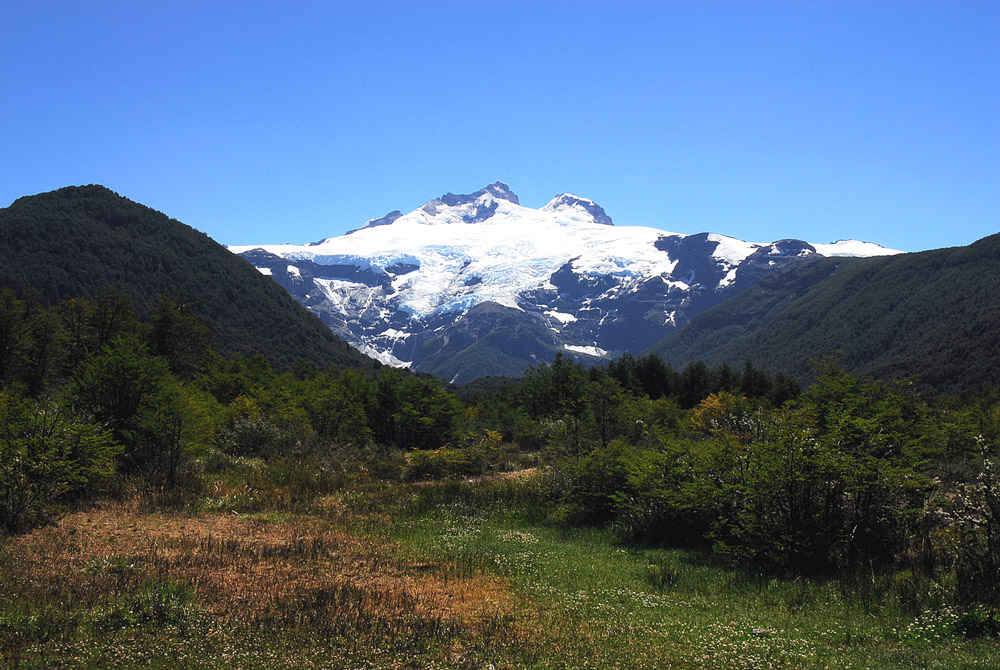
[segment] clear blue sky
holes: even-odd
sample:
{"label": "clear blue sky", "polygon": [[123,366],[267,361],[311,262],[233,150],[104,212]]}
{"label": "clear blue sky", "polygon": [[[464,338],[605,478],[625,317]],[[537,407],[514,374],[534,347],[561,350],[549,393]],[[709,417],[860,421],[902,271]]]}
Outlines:
{"label": "clear blue sky", "polygon": [[506,181],[527,206],[539,207],[560,191],[590,197],[619,224],[647,225],[682,233],[712,231],[761,242],[792,236],[820,243],[848,236],[910,251],[965,244],[1000,230],[1000,2],[889,0],[677,2],[293,2],[6,1],[0,17],[0,207],[20,197],[73,184],[99,183],[204,231],[222,243],[307,242],[342,233],[392,209],[407,211],[445,192],[471,192],[497,179]]}

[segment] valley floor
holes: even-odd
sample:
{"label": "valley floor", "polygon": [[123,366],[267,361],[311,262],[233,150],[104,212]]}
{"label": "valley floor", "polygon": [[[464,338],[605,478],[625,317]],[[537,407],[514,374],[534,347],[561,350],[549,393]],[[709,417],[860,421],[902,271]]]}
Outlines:
{"label": "valley floor", "polygon": [[754,576],[706,563],[696,555],[674,550],[631,550],[616,545],[606,531],[561,528],[545,522],[529,502],[532,476],[521,478],[355,488],[299,500],[284,491],[222,484],[194,500],[152,502],[137,495],[66,515],[58,524],[3,541],[0,550],[0,663],[5,668],[578,668],[1000,668],[1000,646],[992,639],[969,640],[946,635],[948,611],[907,615],[880,601],[879,594],[849,595],[838,581],[780,580]]}

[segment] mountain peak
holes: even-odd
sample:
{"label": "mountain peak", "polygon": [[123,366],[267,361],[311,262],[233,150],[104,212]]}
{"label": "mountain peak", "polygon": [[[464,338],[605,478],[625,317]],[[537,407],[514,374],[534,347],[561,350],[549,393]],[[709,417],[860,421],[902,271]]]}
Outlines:
{"label": "mountain peak", "polygon": [[568,213],[573,214],[586,215],[597,223],[607,225],[613,225],[612,220],[601,207],[591,200],[566,193],[558,195],[540,210],[542,211]]}
{"label": "mountain peak", "polygon": [[446,193],[439,198],[428,203],[425,208],[429,205],[435,206],[444,205],[453,207],[474,202],[486,195],[492,196],[494,198],[505,200],[514,204],[520,204],[518,198],[503,181],[496,181],[471,194],[460,194]]}
{"label": "mountain peak", "polygon": [[456,208],[471,205],[461,216],[468,223],[475,223],[483,221],[489,218],[496,212],[499,205],[498,200],[503,200],[516,205],[520,204],[518,198],[504,182],[496,181],[473,193],[457,195],[452,193],[447,193],[437,199],[431,201],[422,206],[421,210],[433,216],[437,215],[441,210],[447,207]]}
{"label": "mountain peak", "polygon": [[517,195],[512,192],[507,184],[498,180],[488,185],[479,192],[485,192],[495,197],[506,200],[515,204],[520,204]]}

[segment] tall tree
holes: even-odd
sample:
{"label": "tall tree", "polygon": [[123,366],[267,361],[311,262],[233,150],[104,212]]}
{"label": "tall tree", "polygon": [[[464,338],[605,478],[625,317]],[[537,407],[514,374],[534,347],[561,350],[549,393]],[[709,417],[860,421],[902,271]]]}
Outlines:
{"label": "tall tree", "polygon": [[198,369],[202,358],[213,339],[211,321],[197,315],[198,303],[182,291],[168,291],[159,295],[149,321],[150,330],[149,337],[151,352],[166,359],[172,372],[186,378],[193,376]]}

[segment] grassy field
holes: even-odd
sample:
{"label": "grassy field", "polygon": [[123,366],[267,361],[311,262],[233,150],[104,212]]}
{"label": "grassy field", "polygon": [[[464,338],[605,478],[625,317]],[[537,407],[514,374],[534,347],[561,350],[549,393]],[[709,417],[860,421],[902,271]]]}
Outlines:
{"label": "grassy field", "polygon": [[466,483],[337,485],[311,491],[262,479],[217,481],[198,497],[164,501],[139,493],[67,515],[57,524],[0,543],[0,660],[8,668],[622,668],[1000,668],[1000,647],[994,639],[968,640],[953,634],[947,609],[916,613],[873,589],[832,581],[776,580],[706,563],[698,554],[672,550],[623,548],[604,530],[564,528],[549,522],[535,503],[538,474]]}

